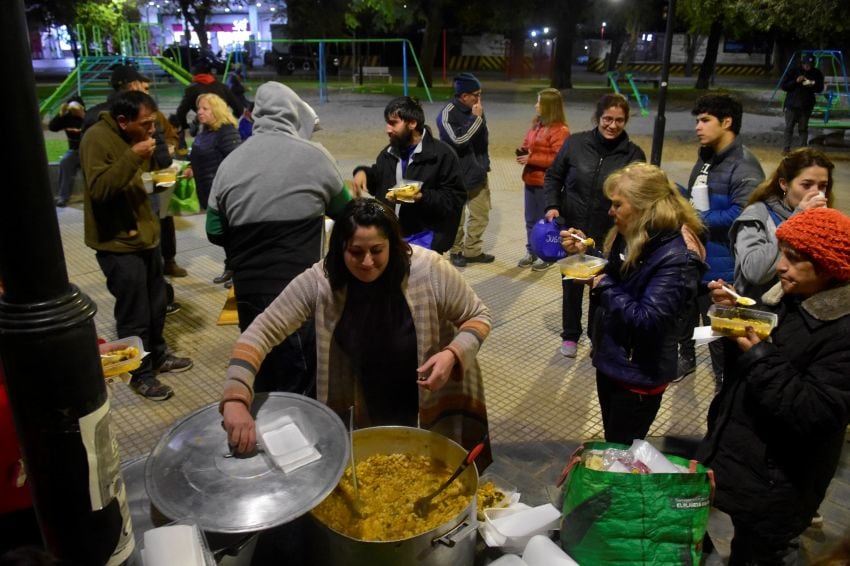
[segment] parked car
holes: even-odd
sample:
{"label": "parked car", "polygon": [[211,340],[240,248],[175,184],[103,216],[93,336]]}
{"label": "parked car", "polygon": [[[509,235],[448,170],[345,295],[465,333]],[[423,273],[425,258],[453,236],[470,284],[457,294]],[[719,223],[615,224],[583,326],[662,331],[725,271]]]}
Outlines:
{"label": "parked car", "polygon": [[198,64],[204,63],[214,72],[220,76],[224,73],[226,65],[226,60],[214,54],[211,50],[198,47],[188,47],[190,57],[188,66],[186,63],[186,46],[169,46],[164,50],[162,56],[181,64],[190,71],[195,68]]}
{"label": "parked car", "polygon": [[317,48],[312,44],[282,44],[284,45],[275,46],[272,50],[265,53],[264,60],[265,65],[270,66],[274,66],[279,75],[290,75],[297,71],[314,71],[318,66],[318,55]]}

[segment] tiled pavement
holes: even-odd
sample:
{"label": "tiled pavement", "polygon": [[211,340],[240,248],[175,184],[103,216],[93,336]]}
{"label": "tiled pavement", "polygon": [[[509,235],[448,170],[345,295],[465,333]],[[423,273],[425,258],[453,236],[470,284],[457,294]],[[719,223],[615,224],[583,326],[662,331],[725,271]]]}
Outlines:
{"label": "tiled pavement", "polygon": [[[554,494],[554,482],[568,456],[581,440],[602,436],[595,391],[595,382],[586,340],[580,341],[577,359],[568,359],[558,354],[561,300],[560,279],[554,268],[541,273],[515,267],[524,250],[522,195],[517,166],[511,157],[494,157],[490,179],[493,209],[485,240],[485,251],[497,255],[494,264],[468,266],[462,272],[493,313],[494,329],[478,356],[484,374],[495,462],[490,471],[516,485],[530,505],[545,502]],[[171,348],[195,361],[194,369],[177,375],[163,374],[161,378],[175,389],[175,397],[159,404],[142,399],[121,382],[110,386],[112,410],[123,461],[146,454],[175,421],[218,399],[227,361],[238,327],[215,325],[227,291],[210,280],[222,271],[223,250],[206,242],[203,215],[177,218],[178,262],[189,270],[189,276],[172,280],[182,310],[166,319],[166,337]],[[698,350],[698,371],[669,389],[650,434],[659,445],[676,438],[697,439],[704,431],[706,414],[714,388],[705,348]],[[113,302],[92,251],[84,246],[81,202],[57,211],[70,279],[97,303],[96,325],[100,336],[114,339]],[[839,538],[850,523],[850,451],[845,450],[842,466],[823,506],[824,528],[808,530],[804,543],[816,553]],[[338,156],[343,173],[366,159]],[[668,167],[682,173],[690,163],[670,163]],[[847,163],[840,166],[846,177]]]}

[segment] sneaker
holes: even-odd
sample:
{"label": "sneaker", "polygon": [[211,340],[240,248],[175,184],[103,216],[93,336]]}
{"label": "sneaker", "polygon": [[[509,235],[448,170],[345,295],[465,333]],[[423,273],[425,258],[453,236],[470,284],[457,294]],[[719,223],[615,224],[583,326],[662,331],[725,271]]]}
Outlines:
{"label": "sneaker", "polygon": [[223,288],[229,289],[233,287],[233,281],[232,280],[225,282],[223,286],[225,287]]}
{"label": "sneaker", "polygon": [[683,379],[688,375],[695,372],[696,367],[694,355],[682,354],[678,356],[677,367],[677,377],[675,381],[679,381]]}
{"label": "sneaker", "polygon": [[155,377],[145,378],[131,381],[131,386],[137,393],[146,398],[153,401],[163,401],[169,399],[173,394],[172,388],[162,383]]}
{"label": "sneaker", "polygon": [[531,267],[532,271],[543,271],[547,269],[553,265],[553,262],[548,262],[538,258],[538,259],[534,261]]}
{"label": "sneaker", "polygon": [[165,312],[166,316],[171,315],[180,311],[182,307],[181,307],[180,303],[174,302],[167,304]]}
{"label": "sneaker", "polygon": [[532,266],[536,259],[537,259],[535,255],[527,251],[526,253],[519,261],[517,265],[518,267],[523,268]]}
{"label": "sneaker", "polygon": [[172,354],[168,354],[164,362],[159,367],[157,372],[162,373],[168,372],[175,373],[185,372],[193,367],[193,363],[191,359],[178,357]]}
{"label": "sneaker", "polygon": [[467,259],[460,253],[451,253],[450,256],[450,260],[452,264],[456,267],[465,267],[467,264]]}
{"label": "sneaker", "polygon": [[56,198],[55,202],[55,206],[61,208],[62,208],[66,207],[68,203],[67,199]]}
{"label": "sneaker", "polygon": [[559,350],[562,355],[566,357],[573,358],[577,357],[577,342],[568,340],[564,340]]}
{"label": "sneaker", "polygon": [[185,277],[189,274],[186,269],[179,266],[174,260],[170,260],[165,262],[164,267],[164,274],[174,277]]}
{"label": "sneaker", "polygon": [[484,253],[478,254],[480,255],[470,257],[464,256],[465,263],[492,263],[495,259],[496,256]]}
{"label": "sneaker", "polygon": [[217,284],[222,284],[227,282],[231,280],[233,275],[233,270],[224,270],[221,275],[214,278],[213,282]]}
{"label": "sneaker", "polygon": [[811,521],[811,526],[815,528],[820,528],[823,526],[824,522],[824,517],[818,512],[816,512]]}

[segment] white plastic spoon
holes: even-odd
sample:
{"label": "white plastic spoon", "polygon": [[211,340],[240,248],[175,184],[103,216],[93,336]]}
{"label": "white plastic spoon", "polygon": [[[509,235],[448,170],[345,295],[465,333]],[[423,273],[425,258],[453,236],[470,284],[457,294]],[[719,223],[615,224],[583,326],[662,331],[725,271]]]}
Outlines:
{"label": "white plastic spoon", "polygon": [[738,305],[745,306],[752,306],[756,304],[756,302],[754,299],[739,295],[735,290],[730,287],[726,285],[722,285],[722,289],[735,298]]}

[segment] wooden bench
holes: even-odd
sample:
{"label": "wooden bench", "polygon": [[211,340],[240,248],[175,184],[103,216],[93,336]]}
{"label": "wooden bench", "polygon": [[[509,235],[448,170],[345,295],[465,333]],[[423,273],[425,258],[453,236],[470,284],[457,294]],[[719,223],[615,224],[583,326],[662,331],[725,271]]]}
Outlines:
{"label": "wooden bench", "polygon": [[[392,76],[389,71],[389,67],[383,66],[363,66],[361,69],[363,79],[370,78],[386,78],[388,83],[392,84]],[[360,72],[355,71],[352,77],[355,84],[360,80]]]}

